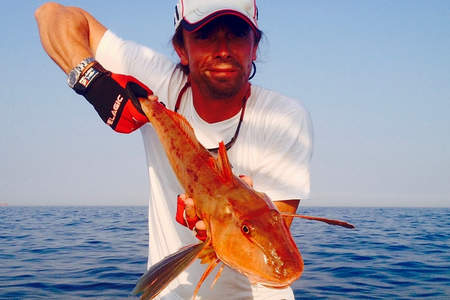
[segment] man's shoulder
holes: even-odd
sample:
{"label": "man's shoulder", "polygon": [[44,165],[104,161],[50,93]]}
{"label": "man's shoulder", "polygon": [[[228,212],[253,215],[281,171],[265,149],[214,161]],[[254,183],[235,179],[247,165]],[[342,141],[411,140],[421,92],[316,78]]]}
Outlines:
{"label": "man's shoulder", "polygon": [[252,94],[254,107],[265,110],[278,112],[284,114],[309,114],[303,103],[300,99],[293,98],[285,95],[279,92],[275,91],[256,85],[252,85]]}
{"label": "man's shoulder", "polygon": [[97,49],[96,58],[109,69],[120,69],[118,70],[110,70],[113,71],[123,73],[128,71],[131,73],[130,68],[147,68],[151,64],[158,68],[163,69],[160,71],[165,71],[174,69],[176,65],[169,57],[156,51],[150,47],[143,45],[131,40],[126,40],[120,37],[110,30],[107,30],[100,41]]}
{"label": "man's shoulder", "polygon": [[104,35],[99,45],[96,55],[96,59],[107,69],[115,73],[130,75],[136,78],[151,89],[168,107],[173,107],[179,92],[186,81],[187,77],[177,65],[167,56],[156,51],[150,47],[136,43],[137,42],[122,39],[109,29]]}

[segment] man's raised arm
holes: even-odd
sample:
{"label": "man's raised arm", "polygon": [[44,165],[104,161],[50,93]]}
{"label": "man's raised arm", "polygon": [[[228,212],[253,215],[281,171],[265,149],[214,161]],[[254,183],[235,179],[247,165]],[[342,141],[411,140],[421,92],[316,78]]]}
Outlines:
{"label": "man's raised arm", "polygon": [[107,29],[82,8],[64,6],[50,1],[38,8],[35,13],[35,17],[38,24],[41,42],[45,51],[68,76],[68,85],[77,93],[85,97],[93,106],[103,121],[117,132],[129,133],[137,129],[148,121],[139,104],[138,97],[146,98],[153,94],[151,90],[132,76],[111,73],[103,68],[94,58],[98,46]]}
{"label": "man's raised arm", "polygon": [[56,63],[67,74],[79,63],[85,58],[94,56],[99,42],[106,30],[107,29],[88,13],[80,8],[64,6],[53,2],[42,4],[35,12],[35,17],[38,24],[42,46],[47,53]]}

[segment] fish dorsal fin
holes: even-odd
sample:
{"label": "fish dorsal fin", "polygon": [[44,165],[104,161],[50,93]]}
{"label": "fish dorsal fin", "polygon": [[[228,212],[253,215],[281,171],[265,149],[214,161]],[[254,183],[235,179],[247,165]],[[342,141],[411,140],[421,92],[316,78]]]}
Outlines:
{"label": "fish dorsal fin", "polygon": [[222,178],[224,182],[232,182],[233,180],[233,174],[231,169],[231,165],[228,158],[225,146],[223,141],[222,140],[219,144],[218,155],[216,161],[217,159],[217,169]]}

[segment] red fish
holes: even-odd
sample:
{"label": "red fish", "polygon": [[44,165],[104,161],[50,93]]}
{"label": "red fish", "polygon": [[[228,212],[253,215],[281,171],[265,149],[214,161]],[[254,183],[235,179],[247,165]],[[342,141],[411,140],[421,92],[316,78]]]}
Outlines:
{"label": "red fish", "polygon": [[[179,274],[193,261],[198,258],[208,266],[197,286],[193,296],[195,297],[203,281],[216,266],[221,262],[245,275],[253,283],[258,283],[268,287],[280,288],[288,286],[301,276],[303,269],[303,261],[300,253],[281,214],[269,198],[263,193],[256,191],[232,173],[223,142],[219,144],[218,156],[214,157],[199,143],[190,124],[180,115],[167,109],[161,103],[151,100],[140,100],[144,111],[159,137],[175,174],[187,194],[194,199],[198,217],[206,223],[207,238],[205,242],[185,247],[155,264],[141,277],[134,291],[136,294],[143,293],[141,299],[151,299],[157,295]],[[328,222],[328,223],[353,228],[351,224],[335,220],[295,215],[288,215]],[[220,271],[216,278],[220,276]]]}

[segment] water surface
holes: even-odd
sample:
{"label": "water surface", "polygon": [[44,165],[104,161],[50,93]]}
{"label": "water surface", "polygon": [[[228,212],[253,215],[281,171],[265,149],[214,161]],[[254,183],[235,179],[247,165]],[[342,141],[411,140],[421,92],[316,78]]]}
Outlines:
{"label": "water surface", "polygon": [[[309,207],[301,209],[301,213],[345,220],[355,224],[358,229],[352,230],[305,220],[293,220],[292,233],[305,261],[305,269],[301,279],[292,285],[297,299],[450,299],[450,208],[327,208]],[[147,207],[0,207],[0,299],[137,299],[130,294],[137,280],[145,270],[147,258]]]}

